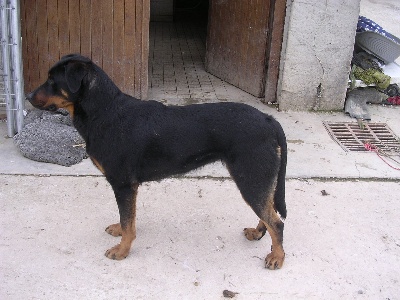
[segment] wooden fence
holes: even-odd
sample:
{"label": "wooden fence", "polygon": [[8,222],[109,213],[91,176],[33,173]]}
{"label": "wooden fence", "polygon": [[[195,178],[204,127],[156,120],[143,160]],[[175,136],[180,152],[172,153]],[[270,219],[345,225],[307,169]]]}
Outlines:
{"label": "wooden fence", "polygon": [[148,66],[148,49],[149,19],[150,13],[149,0],[21,0],[22,37],[25,91],[29,92],[47,79],[48,69],[64,55],[71,53],[80,53],[90,58],[97,64],[102,67],[120,88],[124,92],[139,98],[147,98],[148,80],[147,76]]}

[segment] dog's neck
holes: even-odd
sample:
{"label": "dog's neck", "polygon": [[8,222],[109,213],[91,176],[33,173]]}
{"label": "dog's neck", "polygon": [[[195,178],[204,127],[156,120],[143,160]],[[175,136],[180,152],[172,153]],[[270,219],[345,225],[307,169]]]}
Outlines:
{"label": "dog's neck", "polygon": [[[110,112],[115,108],[122,97],[123,93],[101,69],[95,66],[95,72],[90,72],[85,80],[87,80],[85,84],[88,88],[83,90],[82,94],[78,96],[77,100],[74,104],[74,110],[73,121],[76,128],[86,141],[88,138],[87,128],[90,126],[96,126],[95,124],[97,120],[101,119],[102,123],[106,123],[108,118],[103,118],[103,116],[110,116]],[[104,74],[97,75],[101,72]],[[104,95],[108,95],[108,97],[104,97]]]}

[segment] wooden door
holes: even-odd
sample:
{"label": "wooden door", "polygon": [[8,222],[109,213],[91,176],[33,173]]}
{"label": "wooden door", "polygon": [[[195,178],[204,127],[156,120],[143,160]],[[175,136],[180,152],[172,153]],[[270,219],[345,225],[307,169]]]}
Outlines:
{"label": "wooden door", "polygon": [[206,70],[212,74],[245,91],[257,97],[263,97],[265,90],[265,77],[266,71],[268,31],[270,16],[270,0],[232,0],[228,1],[214,0],[210,0],[208,31],[205,64]]}
{"label": "wooden door", "polygon": [[150,5],[150,0],[120,0],[116,1],[104,0],[56,0],[52,1],[38,0],[21,0],[22,39],[25,87],[26,92],[31,91],[46,80],[48,69],[64,55],[71,53],[79,53],[90,58],[103,69],[114,81],[122,91],[138,98],[146,98],[148,86],[148,44]]}

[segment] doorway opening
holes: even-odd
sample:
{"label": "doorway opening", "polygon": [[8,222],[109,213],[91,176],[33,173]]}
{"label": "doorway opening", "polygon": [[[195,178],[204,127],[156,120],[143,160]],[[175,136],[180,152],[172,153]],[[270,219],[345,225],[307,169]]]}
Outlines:
{"label": "doorway opening", "polygon": [[235,101],[239,102],[252,100],[257,98],[235,87],[205,71],[205,62],[208,16],[209,0],[151,0],[151,12],[149,42],[149,87],[148,98],[158,100],[173,105],[208,102]]}

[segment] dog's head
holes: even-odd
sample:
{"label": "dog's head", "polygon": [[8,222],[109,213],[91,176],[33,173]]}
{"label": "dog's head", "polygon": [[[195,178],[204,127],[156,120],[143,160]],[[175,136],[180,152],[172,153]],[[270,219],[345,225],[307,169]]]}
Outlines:
{"label": "dog's head", "polygon": [[61,108],[68,110],[72,117],[74,110],[74,103],[78,100],[79,93],[84,84],[83,83],[89,72],[90,66],[92,64],[91,60],[80,55],[72,54],[62,57],[49,71],[47,81],[40,86],[34,91],[27,95],[27,98],[34,107],[45,110],[51,111],[55,111]]}

